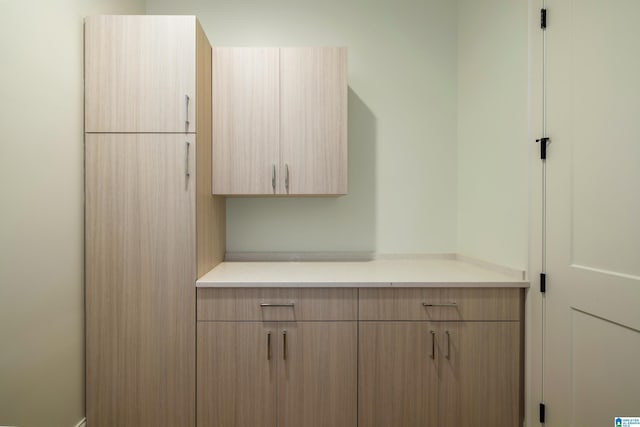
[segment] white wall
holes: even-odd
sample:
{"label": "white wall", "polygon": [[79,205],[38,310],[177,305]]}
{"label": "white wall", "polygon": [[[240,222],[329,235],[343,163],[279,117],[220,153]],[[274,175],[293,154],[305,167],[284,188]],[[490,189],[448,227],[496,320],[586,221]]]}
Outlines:
{"label": "white wall", "polygon": [[458,252],[466,255],[522,270],[527,270],[528,196],[528,126],[528,2],[508,0],[458,0],[458,187]]}
{"label": "white wall", "polygon": [[0,128],[2,132],[0,149],[0,425],[14,425],[22,427],[73,427],[84,417],[83,246],[83,94],[82,90],[83,26],[82,18],[86,15],[101,13],[138,13],[144,11],[144,0],[0,0]]}
{"label": "white wall", "polygon": [[455,252],[456,241],[456,2],[451,0],[357,0],[353,1],[335,0],[182,0],[147,0],[147,13],[152,14],[197,14],[211,42],[221,46],[264,45],[343,45],[349,47],[349,195],[341,198],[310,198],[276,199],[270,198],[228,199],[227,232],[228,251],[367,251],[390,252]]}

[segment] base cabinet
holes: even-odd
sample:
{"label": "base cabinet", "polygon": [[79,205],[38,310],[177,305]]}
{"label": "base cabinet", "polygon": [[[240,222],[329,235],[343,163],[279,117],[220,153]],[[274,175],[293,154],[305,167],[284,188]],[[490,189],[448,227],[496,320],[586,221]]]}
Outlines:
{"label": "base cabinet", "polygon": [[435,290],[426,288],[422,290],[348,290],[343,289],[267,290],[206,289],[198,291],[197,360],[197,427],[475,427],[518,427],[522,419],[521,290]]}
{"label": "base cabinet", "polygon": [[278,427],[357,427],[357,358],[357,323],[353,322],[307,322],[287,323],[279,328],[278,343],[280,350],[278,361]]}
{"label": "base cabinet", "polygon": [[416,426],[426,427],[437,426],[437,362],[432,356],[434,340],[431,331],[435,332],[435,326],[424,322],[360,322],[359,330],[359,426],[375,427]]}
{"label": "base cabinet", "polygon": [[[198,293],[197,352],[197,427],[357,427],[357,289],[199,289]],[[225,311],[222,306],[235,309]]]}
{"label": "base cabinet", "polygon": [[[521,425],[522,415],[521,349],[520,290],[491,291],[496,295],[488,299],[479,289],[446,291],[397,289],[361,292],[359,332],[359,427],[475,427],[480,426],[503,427],[517,427]],[[429,321],[410,320],[420,316],[433,320]],[[362,320],[395,317],[396,320]],[[378,294],[373,297],[363,298],[363,294]],[[452,317],[460,320],[449,321]]]}
{"label": "base cabinet", "polygon": [[241,427],[276,427],[276,371],[275,338],[277,329],[275,324],[256,322],[197,322],[197,426],[202,427],[226,426]]}
{"label": "base cabinet", "polygon": [[439,326],[438,342],[439,362],[439,427],[470,427],[475,426],[514,427],[521,425],[520,400],[520,322],[445,322]]}

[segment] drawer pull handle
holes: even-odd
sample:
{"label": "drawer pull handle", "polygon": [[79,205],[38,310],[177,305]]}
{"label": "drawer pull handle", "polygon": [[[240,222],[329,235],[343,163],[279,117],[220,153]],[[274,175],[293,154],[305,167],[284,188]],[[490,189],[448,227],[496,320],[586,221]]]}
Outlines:
{"label": "drawer pull handle", "polygon": [[445,331],[447,338],[447,349],[446,356],[445,354],[446,359],[450,359],[450,333],[447,329],[447,331]]}
{"label": "drawer pull handle", "polygon": [[189,109],[190,97],[187,95],[185,95],[185,131],[186,133],[189,129],[190,122],[189,119]]}
{"label": "drawer pull handle", "polygon": [[457,307],[457,303],[456,302],[444,303],[429,303],[423,302],[422,305],[426,307]]}
{"label": "drawer pull handle", "polygon": [[288,164],[285,164],[285,186],[287,194],[289,193],[289,182],[290,184],[289,175],[289,168]]}
{"label": "drawer pull handle", "polygon": [[431,352],[430,357],[431,359],[435,359],[435,335],[436,335],[435,331],[431,330],[430,332],[431,336]]}
{"label": "drawer pull handle", "polygon": [[282,332],[283,338],[283,360],[286,360],[287,358],[287,334],[286,330]]}
{"label": "drawer pull handle", "polygon": [[189,157],[190,142],[187,141],[185,147],[185,175],[187,178],[190,177]]}
{"label": "drawer pull handle", "polygon": [[276,189],[276,173],[275,164],[272,164],[272,186],[273,192],[275,195]]}
{"label": "drawer pull handle", "polygon": [[271,333],[270,330],[267,334],[267,360],[271,360]]}
{"label": "drawer pull handle", "polygon": [[293,303],[280,303],[282,304],[274,303],[260,303],[260,307],[290,307],[292,308],[296,305]]}

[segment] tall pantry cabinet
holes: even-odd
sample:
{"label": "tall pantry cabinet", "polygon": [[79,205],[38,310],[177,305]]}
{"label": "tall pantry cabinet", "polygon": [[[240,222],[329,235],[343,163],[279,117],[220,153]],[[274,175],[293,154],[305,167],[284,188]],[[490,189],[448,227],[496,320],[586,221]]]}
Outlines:
{"label": "tall pantry cabinet", "polygon": [[96,16],[85,20],[85,140],[86,362],[86,408],[88,425],[94,427],[195,426],[195,336],[195,281],[222,260],[225,246],[224,225],[224,199],[211,197],[211,47],[196,18],[192,16]]}

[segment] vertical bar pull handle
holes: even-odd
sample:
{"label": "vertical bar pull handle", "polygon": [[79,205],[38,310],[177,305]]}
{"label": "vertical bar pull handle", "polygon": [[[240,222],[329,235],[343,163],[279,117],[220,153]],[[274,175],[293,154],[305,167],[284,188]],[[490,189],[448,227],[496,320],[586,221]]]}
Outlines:
{"label": "vertical bar pull handle", "polygon": [[430,332],[431,336],[431,352],[430,357],[431,359],[435,359],[435,335],[436,335],[435,331],[431,330]]}
{"label": "vertical bar pull handle", "polygon": [[271,331],[267,332],[267,360],[271,360]]}
{"label": "vertical bar pull handle", "polygon": [[190,177],[189,158],[190,142],[187,141],[186,143],[185,150],[185,173],[186,177]]}
{"label": "vertical bar pull handle", "polygon": [[282,332],[283,338],[283,360],[286,360],[287,358],[287,334],[286,330]]}
{"label": "vertical bar pull handle", "polygon": [[450,341],[451,341],[450,337],[450,333],[447,329],[447,331],[445,331],[447,338],[447,349],[446,356],[445,354],[446,359],[450,359]]}
{"label": "vertical bar pull handle", "polygon": [[185,131],[188,131],[189,125],[190,124],[189,117],[189,109],[190,97],[187,95],[185,95]]}
{"label": "vertical bar pull handle", "polygon": [[275,195],[276,189],[276,169],[275,164],[272,164],[272,186],[273,192]]}
{"label": "vertical bar pull handle", "polygon": [[288,164],[285,164],[285,184],[286,192],[289,193],[289,168]]}

